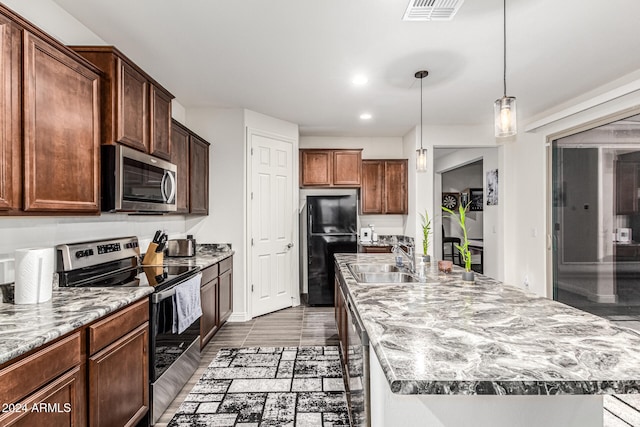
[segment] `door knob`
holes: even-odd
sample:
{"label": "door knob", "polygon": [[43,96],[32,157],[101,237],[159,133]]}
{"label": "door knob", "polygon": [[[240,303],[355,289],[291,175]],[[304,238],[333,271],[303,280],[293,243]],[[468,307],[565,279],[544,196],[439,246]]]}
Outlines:
{"label": "door knob", "polygon": [[290,249],[294,246],[293,243],[289,243],[287,246],[287,249]]}

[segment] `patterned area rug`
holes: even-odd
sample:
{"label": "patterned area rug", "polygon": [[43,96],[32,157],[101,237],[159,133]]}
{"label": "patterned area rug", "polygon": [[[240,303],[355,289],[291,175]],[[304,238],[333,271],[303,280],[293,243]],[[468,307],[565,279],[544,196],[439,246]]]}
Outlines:
{"label": "patterned area rug", "polygon": [[245,427],[282,426],[300,427],[313,426],[349,426],[347,404],[337,346],[312,347],[269,347],[224,349],[220,350],[201,378],[191,391],[169,423],[168,427],[217,426],[240,426]]}

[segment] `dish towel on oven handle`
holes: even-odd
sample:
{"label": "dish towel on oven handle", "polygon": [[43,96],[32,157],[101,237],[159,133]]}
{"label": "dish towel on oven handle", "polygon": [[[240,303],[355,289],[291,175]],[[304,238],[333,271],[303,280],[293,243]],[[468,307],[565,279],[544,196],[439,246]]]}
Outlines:
{"label": "dish towel on oven handle", "polygon": [[175,288],[175,295],[173,299],[174,309],[172,332],[180,334],[185,331],[188,327],[202,315],[200,293],[202,273],[198,273],[197,275],[179,284]]}

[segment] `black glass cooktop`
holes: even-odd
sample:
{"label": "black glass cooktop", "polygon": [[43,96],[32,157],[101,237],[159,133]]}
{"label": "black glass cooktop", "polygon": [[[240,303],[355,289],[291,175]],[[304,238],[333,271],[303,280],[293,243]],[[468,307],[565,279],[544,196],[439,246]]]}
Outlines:
{"label": "black glass cooktop", "polygon": [[81,269],[60,273],[60,287],[129,287],[152,286],[158,291],[167,288],[198,271],[200,267],[188,266],[132,266],[132,260],[123,260],[103,265],[99,268]]}

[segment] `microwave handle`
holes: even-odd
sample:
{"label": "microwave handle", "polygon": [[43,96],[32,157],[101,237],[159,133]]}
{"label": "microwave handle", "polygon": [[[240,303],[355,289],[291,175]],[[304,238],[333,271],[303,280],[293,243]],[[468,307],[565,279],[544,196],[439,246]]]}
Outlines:
{"label": "microwave handle", "polygon": [[[176,191],[176,180],[173,174],[169,171],[165,171],[161,184],[161,193],[165,200],[165,203],[172,203],[175,197]],[[167,179],[171,181],[169,194],[167,196],[167,189],[166,183]]]}

